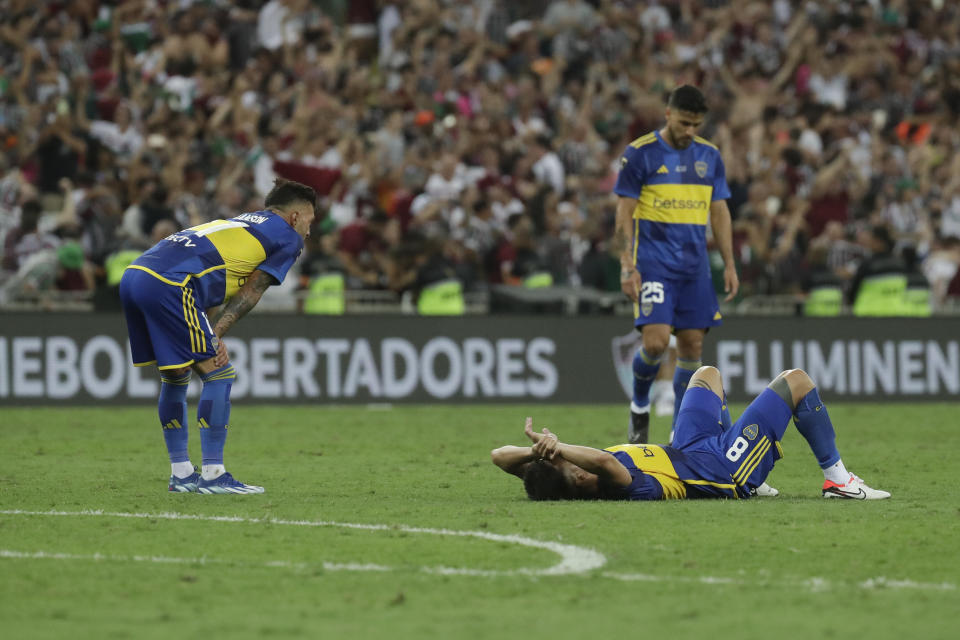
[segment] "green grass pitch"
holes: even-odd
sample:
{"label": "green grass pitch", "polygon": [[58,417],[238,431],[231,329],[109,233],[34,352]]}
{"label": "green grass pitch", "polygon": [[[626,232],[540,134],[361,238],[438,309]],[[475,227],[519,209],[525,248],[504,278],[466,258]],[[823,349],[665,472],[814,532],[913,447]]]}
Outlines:
{"label": "green grass pitch", "polygon": [[[956,638],[960,593],[960,491],[955,477],[960,440],[956,404],[831,405],[845,464],[873,486],[893,492],[888,502],[839,502],[820,499],[821,474],[806,444],[792,427],[783,441],[785,455],[769,479],[782,495],[771,499],[645,503],[532,503],[525,498],[520,482],[489,464],[489,450],[505,443],[521,444],[525,414],[568,441],[602,447],[626,440],[626,406],[260,407],[237,404],[226,449],[228,467],[239,479],[267,487],[261,496],[204,496],[166,492],[168,472],[160,429],[150,407],[0,410],[0,622],[4,638],[343,638],[549,638],[658,636],[665,638]],[[652,440],[666,439],[666,422],[654,419]],[[199,463],[199,439],[192,428],[191,451]]]}

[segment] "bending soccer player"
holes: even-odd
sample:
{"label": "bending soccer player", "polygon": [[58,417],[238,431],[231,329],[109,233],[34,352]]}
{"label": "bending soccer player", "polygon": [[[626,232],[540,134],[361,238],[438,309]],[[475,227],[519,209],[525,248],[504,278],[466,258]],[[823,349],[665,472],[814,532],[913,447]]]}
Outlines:
{"label": "bending soccer player", "polygon": [[[169,491],[209,494],[242,494],[263,493],[264,488],[239,482],[224,468],[223,455],[230,413],[230,392],[236,374],[221,340],[238,319],[255,306],[269,286],[281,283],[300,254],[315,216],[316,192],[306,185],[278,179],[265,200],[265,210],[243,214],[228,220],[217,220],[172,234],[147,251],[125,270],[119,287],[127,324],[133,361],[136,366],[158,365],[161,381],[158,410],[171,465]],[[204,382],[197,409],[202,456],[201,473],[197,473],[189,459],[186,390],[194,370]],[[208,320],[206,310],[220,307]]]}
{"label": "bending soccer player", "polygon": [[525,433],[534,444],[528,447],[506,446],[491,451],[492,461],[503,470],[522,478],[529,497],[535,500],[580,499],[645,500],[696,498],[747,498],[761,485],[781,455],[780,441],[792,418],[813,452],[825,476],[822,492],[824,498],[857,499],[888,499],[890,493],[873,489],[845,468],[835,444],[835,431],[814,383],[804,371],[797,369],[782,372],[748,407],[733,425],[724,407],[721,375],[715,367],[699,367],[692,377],[679,412],[673,446],[630,444],[613,446],[603,450],[563,443],[547,429],[535,433],[531,418],[526,418]]}
{"label": "bending soccer player", "polygon": [[724,263],[724,288],[727,302],[737,294],[739,283],[734,261],[731,216],[725,200],[730,197],[722,156],[715,145],[696,135],[708,109],[705,97],[695,86],[682,85],[669,96],[664,127],[637,138],[624,151],[614,191],[618,196],[614,245],[621,262],[621,290],[634,301],[634,325],[643,338],[633,360],[634,383],[628,438],[630,443],[648,442],[651,383],[655,380],[672,332],[676,335],[677,362],[673,377],[674,396],[673,417],[674,427],[687,382],[701,364],[703,337],[709,328],[721,324],[721,313],[712,281],[706,242],[706,228],[708,220]]}

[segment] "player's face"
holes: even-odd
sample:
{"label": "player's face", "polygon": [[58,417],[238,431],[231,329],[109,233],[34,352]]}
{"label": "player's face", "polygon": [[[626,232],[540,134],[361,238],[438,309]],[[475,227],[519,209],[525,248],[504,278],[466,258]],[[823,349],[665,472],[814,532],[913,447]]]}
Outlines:
{"label": "player's face", "polygon": [[577,496],[581,498],[586,498],[596,496],[598,492],[598,476],[585,470],[578,466],[566,460],[560,459],[553,462],[561,471],[568,486],[572,488]]}
{"label": "player's face", "polygon": [[666,117],[668,133],[671,139],[667,141],[678,149],[685,149],[691,144],[697,131],[703,123],[704,115],[680,110],[672,110],[668,108],[666,111]]}
{"label": "player's face", "polygon": [[303,238],[309,237],[310,229],[315,217],[315,211],[313,206],[306,203],[298,205],[293,211],[292,222],[295,229]]}

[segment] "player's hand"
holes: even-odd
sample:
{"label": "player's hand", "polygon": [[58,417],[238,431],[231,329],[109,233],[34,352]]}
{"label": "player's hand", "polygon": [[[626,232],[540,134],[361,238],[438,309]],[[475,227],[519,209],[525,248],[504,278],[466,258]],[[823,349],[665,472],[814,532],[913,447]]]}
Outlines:
{"label": "player's hand", "polygon": [[739,281],[735,266],[732,264],[725,265],[724,274],[724,290],[727,295],[723,301],[727,302],[731,301],[736,295],[739,289]]}
{"label": "player's hand", "polygon": [[642,281],[640,273],[634,268],[621,268],[621,288],[624,294],[628,296],[633,302],[638,302]]}
{"label": "player's hand", "polygon": [[549,460],[555,458],[559,453],[559,442],[557,436],[551,432],[547,428],[543,428],[542,434],[538,434],[539,440],[530,448],[536,457]]}
{"label": "player's hand", "polygon": [[217,368],[222,367],[229,363],[229,355],[224,342],[221,338],[217,348],[217,352],[214,358],[214,363]]}

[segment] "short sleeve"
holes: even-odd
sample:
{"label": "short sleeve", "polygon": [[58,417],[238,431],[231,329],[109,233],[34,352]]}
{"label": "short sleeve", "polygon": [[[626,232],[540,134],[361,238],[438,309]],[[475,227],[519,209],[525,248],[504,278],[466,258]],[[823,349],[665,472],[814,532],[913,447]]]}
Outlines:
{"label": "short sleeve", "polygon": [[639,199],[644,182],[645,176],[643,156],[639,149],[628,146],[622,155],[620,161],[620,170],[613,190],[618,196]]}
{"label": "short sleeve", "polygon": [[730,198],[731,194],[729,187],[726,180],[725,167],[721,155],[717,152],[717,158],[712,195],[712,201],[723,200]]}
{"label": "short sleeve", "polygon": [[257,268],[275,278],[278,284],[283,282],[288,272],[299,256],[303,247],[303,241],[298,234],[286,234],[283,240],[278,242],[274,249],[270,251],[266,258]]}

